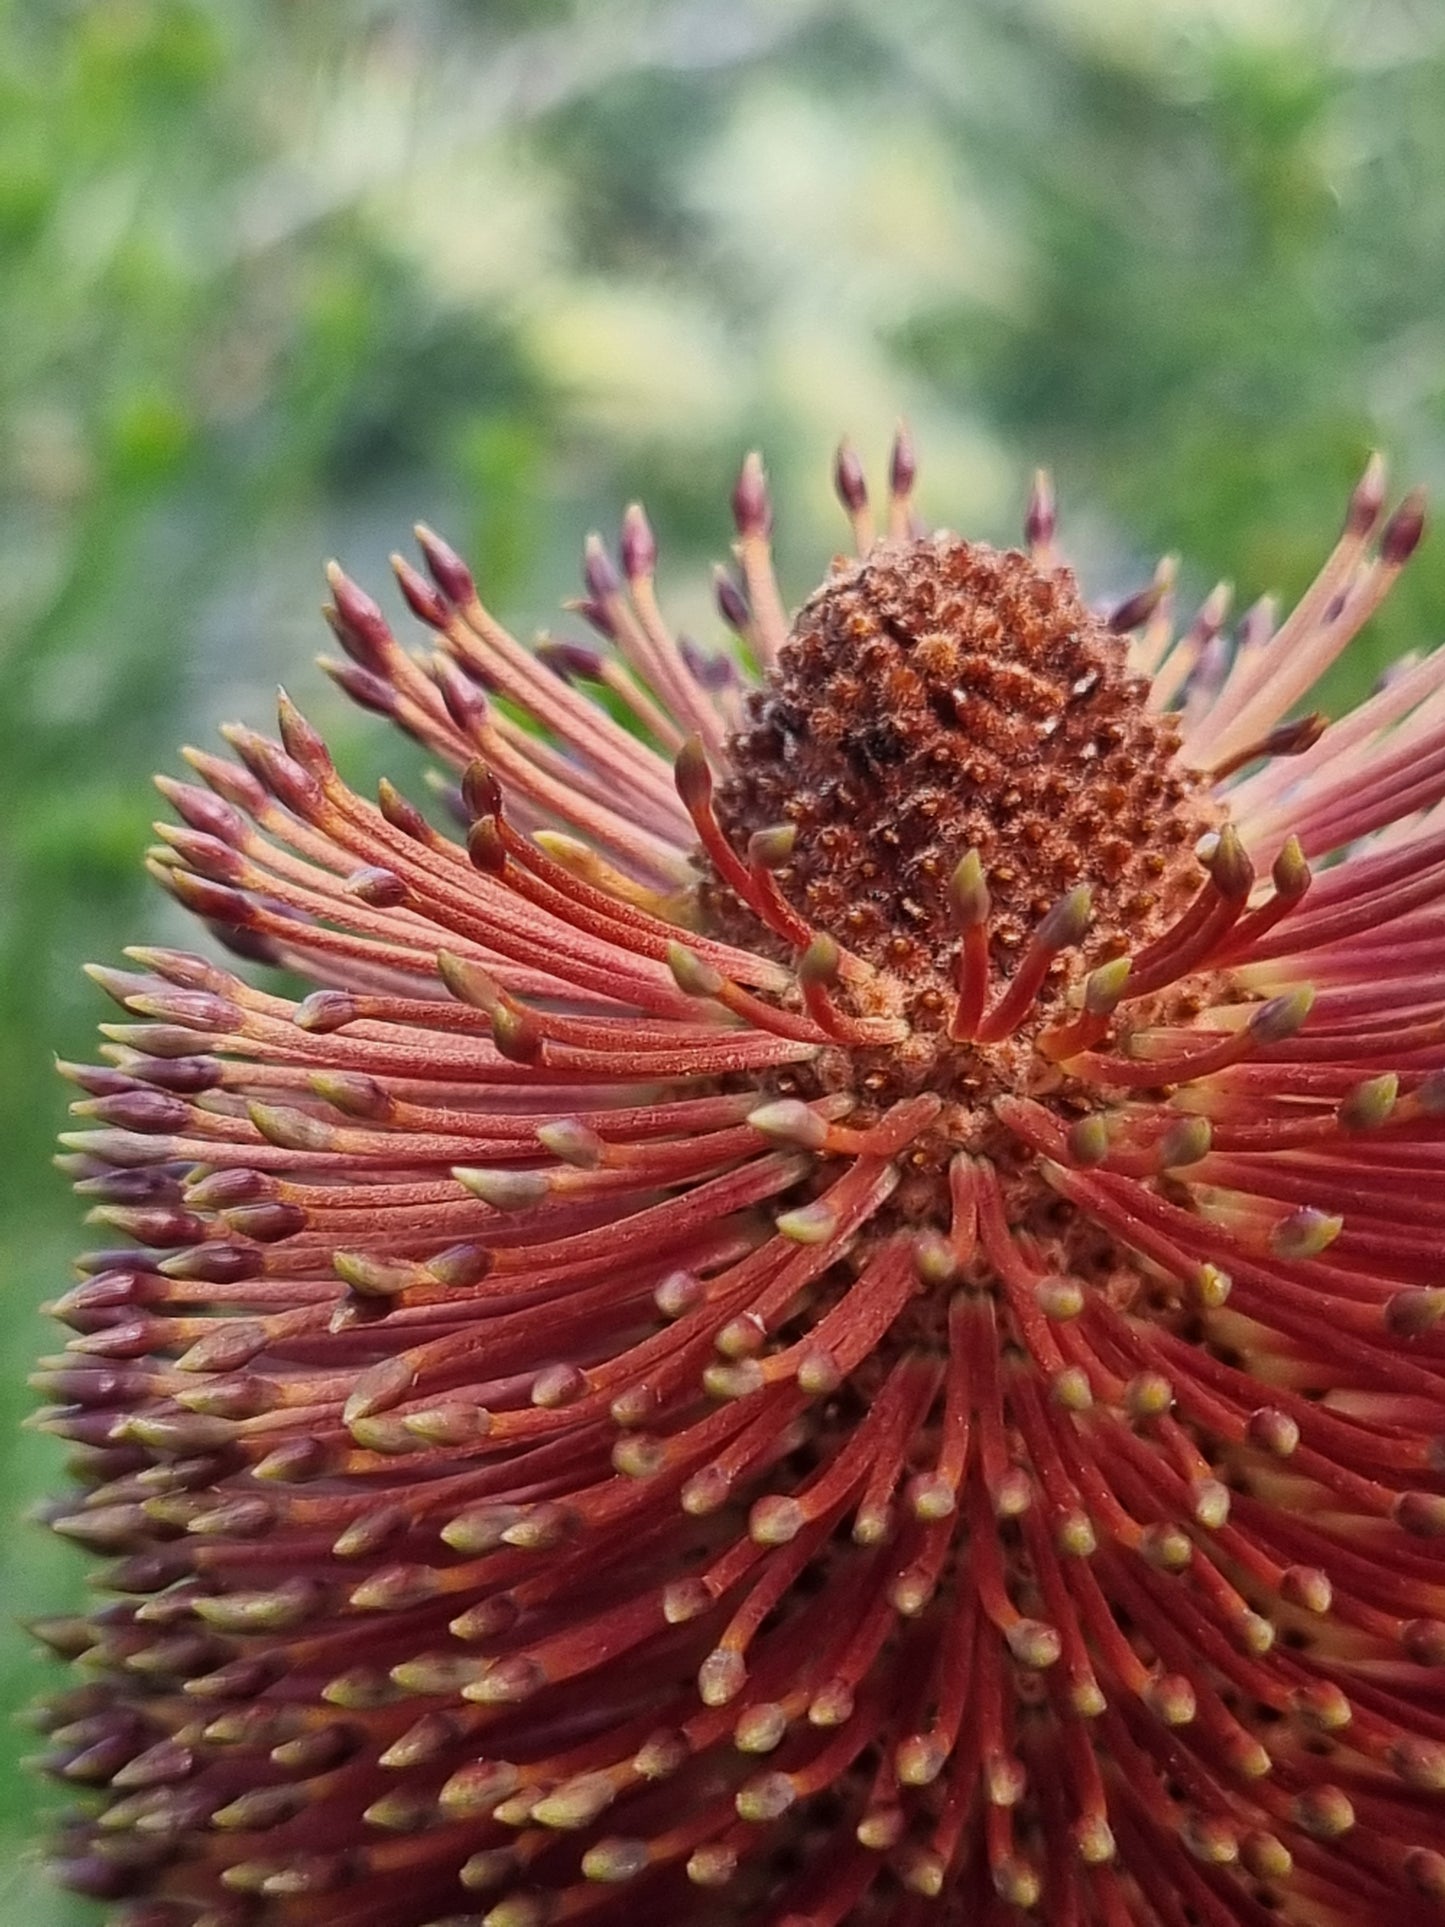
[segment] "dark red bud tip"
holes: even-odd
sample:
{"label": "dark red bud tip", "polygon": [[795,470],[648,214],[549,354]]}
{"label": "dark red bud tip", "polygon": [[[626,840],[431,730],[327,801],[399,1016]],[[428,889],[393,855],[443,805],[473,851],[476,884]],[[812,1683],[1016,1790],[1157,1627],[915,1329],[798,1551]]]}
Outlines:
{"label": "dark red bud tip", "polygon": [[[238,956],[267,967],[280,968],[284,960],[275,945],[260,933],[223,920],[212,924],[212,931],[218,941]],[[267,908],[288,915],[292,913],[273,899],[268,901]]]}
{"label": "dark red bud tip", "polygon": [[706,653],[691,637],[681,633],[678,638],[679,648],[690,674],[705,690],[717,692],[734,687],[737,681],[737,673],[733,663],[726,655]]}
{"label": "dark red bud tip", "polygon": [[307,1078],[311,1088],[321,1099],[347,1116],[374,1119],[391,1117],[395,1109],[394,1100],[378,1081],[366,1073],[341,1071],[318,1071]]}
{"label": "dark red bud tip", "polygon": [[475,819],[499,815],[504,807],[501,787],[490,766],[482,758],[475,758],[468,765],[463,775],[461,788],[464,805]]}
{"label": "dark red bud tip", "polygon": [[105,1025],[101,1028],[114,1040],[153,1057],[177,1058],[189,1056],[199,1047],[196,1037],[189,1031],[177,1025],[157,1023],[139,1023],[124,1025]]}
{"label": "dark red bud tip", "polygon": [[187,871],[149,866],[153,876],[188,909],[209,922],[244,928],[252,916],[252,908],[248,899],[240,892]]}
{"label": "dark red bud tip", "polygon": [[449,1289],[463,1288],[480,1282],[491,1270],[494,1260],[489,1249],[474,1243],[460,1243],[450,1247],[426,1262],[425,1270]]}
{"label": "dark red bud tip", "polygon": [[159,1269],[167,1277],[219,1284],[239,1283],[259,1275],[264,1267],[261,1253],[253,1245],[215,1241],[188,1249],[161,1262]]}
{"label": "dark red bud tip", "polygon": [[1056,530],[1056,504],[1051,476],[1047,470],[1039,469],[1035,473],[1024,523],[1025,538],[1030,547],[1038,548],[1045,547],[1052,541]]}
{"label": "dark red bud tip", "polygon": [[277,1181],[260,1171],[242,1167],[232,1167],[212,1172],[188,1184],[185,1195],[186,1202],[198,1210],[218,1211],[269,1200],[276,1196]]}
{"label": "dark red bud tip", "polygon": [[504,993],[495,978],[481,966],[443,948],[437,952],[437,968],[442,981],[451,995],[467,1005],[491,1015],[504,1000]]}
{"label": "dark red bud tip", "polygon": [[634,503],[626,510],[621,528],[620,555],[624,573],[631,582],[649,577],[654,573],[657,560],[657,543],[642,505]]}
{"label": "dark red bud tip", "polygon": [[[179,1180],[165,1169],[135,1169],[123,1171],[104,1170],[80,1177],[72,1187],[79,1197],[123,1205],[174,1203],[180,1198]],[[56,1165],[69,1170],[69,1160],[56,1159]]]}
{"label": "dark red bud tip", "polygon": [[1445,1904],[1445,1855],[1427,1847],[1415,1846],[1407,1852],[1402,1862],[1402,1870],[1418,1892],[1437,1905]]}
{"label": "dark red bud tip", "polygon": [[536,651],[537,659],[552,672],[565,680],[575,679],[595,682],[601,678],[604,660],[598,651],[571,642],[550,640],[539,645]]}
{"label": "dark red bud tip", "polygon": [[467,853],[473,867],[483,874],[502,876],[508,863],[505,849],[495,816],[480,816],[470,824],[467,835]]}
{"label": "dark red bud tip", "polygon": [[418,523],[414,531],[428,569],[440,593],[455,605],[464,606],[476,600],[477,592],[473,576],[459,555],[433,531],[427,525]]}
{"label": "dark red bud tip", "polygon": [[1060,898],[1041,920],[1037,930],[1036,941],[1044,949],[1056,951],[1078,944],[1087,930],[1092,916],[1092,893],[1087,885],[1078,885]]}
{"label": "dark red bud tip", "polygon": [[1363,474],[1351,496],[1344,524],[1344,534],[1358,538],[1367,537],[1375,526],[1383,509],[1386,471],[1382,456],[1375,451],[1370,457]]}
{"label": "dark red bud tip", "polygon": [[308,1221],[305,1211],[297,1205],[281,1202],[271,1202],[233,1207],[226,1215],[226,1222],[239,1237],[259,1243],[275,1243],[295,1235],[306,1228]]}
{"label": "dark red bud tip", "polygon": [[678,752],[674,765],[674,777],[678,794],[689,811],[705,809],[708,805],[713,787],[711,770],[700,738],[694,735],[689,737]]}
{"label": "dark red bud tip", "polygon": [[204,832],[158,823],[155,827],[164,840],[163,846],[154,846],[153,852],[159,861],[170,862],[169,851],[199,875],[217,883],[232,884],[241,882],[246,873],[246,864],[231,844]]}
{"label": "dark red bud tip", "polygon": [[610,641],[616,641],[616,627],[606,607],[594,598],[584,597],[566,601],[563,606],[568,613],[579,615],[593,631]]}
{"label": "dark red bud tip", "polygon": [[446,630],[450,617],[448,607],[441,595],[425,580],[403,556],[393,552],[389,560],[404,599],[412,613],[421,621],[438,630]]}
{"label": "dark red bud tip", "polygon": [[621,592],[621,584],[615,568],[599,536],[594,533],[588,537],[584,548],[583,575],[588,594],[594,601],[604,604]]}
{"label": "dark red bud tip", "polygon": [[125,1859],[94,1853],[64,1855],[50,1861],[50,1872],[57,1884],[88,1899],[100,1901],[115,1901],[135,1892],[144,1880],[143,1867],[129,1864]]}
{"label": "dark red bud tip", "polygon": [[106,1313],[137,1308],[160,1297],[162,1292],[158,1279],[147,1272],[116,1269],[99,1273],[74,1286],[44,1307],[48,1314],[80,1331],[100,1328],[99,1322]]}
{"label": "dark red bud tip", "polygon": [[378,784],[378,807],[385,820],[392,826],[418,842],[426,843],[431,840],[431,829],[421,811],[400,793],[388,779],[382,778]]}
{"label": "dark red bud tip", "polygon": [[249,772],[224,758],[188,745],[181,754],[208,786],[226,800],[253,817],[266,807],[267,797],[263,785]]}
{"label": "dark red bud tip", "polygon": [[917,478],[917,455],[911,432],[905,423],[899,423],[892,447],[890,461],[890,489],[897,498],[906,498],[912,494]]}
{"label": "dark red bud tip", "polygon": [[165,978],[169,983],[188,990],[224,991],[238,987],[236,979],[207,958],[165,946],[147,945],[126,946],[125,955]]}
{"label": "dark red bud tip", "polygon": [[741,590],[725,570],[718,566],[714,572],[714,593],[716,604],[723,621],[738,633],[745,633],[750,626],[751,618],[746,600]]}
{"label": "dark red bud tip", "polygon": [[514,1062],[529,1064],[540,1060],[543,1048],[543,1036],[535,1018],[529,1012],[507,1001],[491,1013],[492,1040],[496,1049],[505,1057]]}
{"label": "dark red bud tip", "polygon": [[1169,586],[1166,580],[1157,579],[1146,587],[1122,601],[1108,617],[1107,625],[1114,634],[1126,634],[1144,623],[1158,608]]}
{"label": "dark red bud tip", "polygon": [[846,510],[856,513],[866,508],[868,500],[866,478],[860,458],[850,442],[845,439],[839,446],[835,457],[834,478],[835,488],[840,501]]}
{"label": "dark red bud tip", "polygon": [[154,780],[157,788],[191,829],[222,840],[233,847],[239,847],[246,837],[248,828],[245,817],[233,805],[197,786],[180,782],[164,775],[157,775]]}
{"label": "dark red bud tip", "polygon": [[180,1131],[190,1119],[190,1106],[181,1099],[158,1091],[135,1090],[91,1099],[74,1107],[76,1111],[118,1128],[145,1133],[167,1133]]}
{"label": "dark red bud tip", "polygon": [[1254,866],[1233,826],[1226,823],[1205,860],[1212,882],[1221,895],[1230,900],[1242,900],[1247,897],[1254,881]]}
{"label": "dark red bud tip", "polygon": [[197,1244],[207,1236],[207,1222],[196,1214],[174,1206],[103,1206],[90,1213],[91,1220],[103,1222],[153,1248],[176,1249]]}
{"label": "dark red bud tip", "polygon": [[[80,1143],[83,1138],[108,1157],[132,1166],[148,1165],[163,1157],[172,1147],[167,1143],[138,1144],[134,1138],[117,1130],[98,1130],[91,1133],[61,1133],[61,1142]],[[95,1249],[78,1254],[71,1263],[79,1277],[129,1270],[148,1274],[154,1271],[157,1260],[154,1252],[125,1247]],[[90,1222],[111,1214],[96,1210],[90,1214]]]}
{"label": "dark red bud tip", "polygon": [[489,711],[488,701],[481,688],[448,657],[440,654],[433,657],[429,665],[431,675],[442,696],[449,714],[462,732],[475,738],[487,726]]}
{"label": "dark red bud tip", "polygon": [[173,1060],[155,1057],[141,1056],[127,1060],[127,1067],[133,1076],[162,1089],[186,1095],[192,1095],[217,1088],[224,1079],[224,1068],[219,1059],[206,1056],[191,1056]]}
{"label": "dark red bud tip", "polygon": [[392,685],[381,676],[350,662],[344,662],[324,655],[317,658],[318,667],[361,708],[390,718],[395,716],[398,704],[397,693]]}
{"label": "dark red bud tip", "polygon": [[324,990],[311,993],[297,1005],[292,1020],[299,1029],[315,1034],[327,1034],[355,1021],[358,1014],[356,999],[351,993],[337,990]]}
{"label": "dark red bud tip", "polygon": [[283,745],[289,756],[307,772],[323,778],[334,774],[334,765],[323,738],[292,701],[283,686],[278,691],[278,722]]}
{"label": "dark red bud tip", "polygon": [[250,769],[274,796],[303,817],[318,810],[323,800],[321,786],[312,772],[280,744],[244,726],[226,725],[221,732]]}
{"label": "dark red bud tip", "polygon": [[112,1066],[94,1066],[75,1063],[57,1058],[54,1063],[55,1070],[63,1078],[79,1087],[93,1097],[101,1097],[132,1091],[136,1088],[136,1079]]}
{"label": "dark red bud tip", "polygon": [[754,451],[746,457],[732,495],[732,509],[738,534],[741,538],[765,537],[771,529],[771,503],[764,469],[760,456]]}
{"label": "dark red bud tip", "polygon": [[1408,1659],[1416,1665],[1434,1669],[1445,1665],[1445,1621],[1420,1618],[1405,1623],[1401,1633],[1401,1645]]}
{"label": "dark red bud tip", "polygon": [[139,972],[127,971],[106,965],[91,963],[83,966],[85,973],[122,1007],[128,1009],[132,998],[145,995],[160,987],[153,978]]}
{"label": "dark red bud tip", "polygon": [[394,638],[379,606],[346,575],[334,559],[326,567],[326,577],[334,598],[337,619],[333,627],[347,652],[366,667],[376,670],[384,669],[395,646]]}
{"label": "dark red bud tip", "polygon": [[1434,1539],[1445,1538],[1445,1496],[1423,1491],[1408,1491],[1399,1495],[1393,1506],[1394,1519],[1404,1531],[1414,1536]]}
{"label": "dark red bud tip", "polygon": [[1275,726],[1264,740],[1262,750],[1263,754],[1274,756],[1292,756],[1301,754],[1311,748],[1320,740],[1329,724],[1329,718],[1324,712],[1316,711]]}
{"label": "dark red bud tip", "polygon": [[382,867],[368,866],[352,872],[346,879],[343,887],[347,893],[374,907],[383,908],[395,907],[405,902],[408,893],[406,884],[393,872]]}
{"label": "dark red bud tip", "polygon": [[1381,559],[1387,566],[1400,567],[1408,560],[1420,543],[1424,532],[1426,516],[1426,498],[1423,490],[1415,489],[1406,496],[1387,523],[1381,537],[1380,548]]}

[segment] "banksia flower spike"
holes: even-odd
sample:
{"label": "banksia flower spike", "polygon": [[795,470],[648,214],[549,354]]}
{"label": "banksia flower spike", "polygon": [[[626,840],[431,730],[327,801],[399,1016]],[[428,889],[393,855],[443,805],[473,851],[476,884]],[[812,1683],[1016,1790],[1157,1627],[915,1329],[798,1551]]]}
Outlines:
{"label": "banksia flower spike", "polygon": [[230,758],[192,750],[150,863],[157,880],[243,958],[311,980],[300,997],[202,955],[149,947],[93,974],[123,1009],[96,1066],[64,1067],[83,1092],[64,1162],[108,1239],[53,1309],[75,1335],[40,1372],[45,1428],[73,1442],[76,1487],[50,1523],[105,1556],[96,1611],[39,1628],[83,1680],[49,1707],[46,1766],[85,1801],[61,1831],[60,1874],[128,1927],[482,1927],[1012,1923],[1339,1927],[1445,1920],[1445,1202],[1445,653],[1406,661],[1338,723],[1300,705],[1379,605],[1422,533],[1415,495],[1387,514],[1381,465],[1371,462],[1321,574],[1285,620],[1261,603],[1227,636],[1225,589],[1176,625],[1172,568],[1111,611],[1090,611],[1057,556],[1051,491],[1036,487],[1023,552],[1002,553],[924,527],[905,438],[877,515],[851,449],[835,473],[858,548],[789,621],[771,570],[765,474],[750,458],[735,489],[736,566],[716,579],[735,645],[711,654],[676,636],[660,608],[649,522],[630,508],[616,553],[588,543],[578,612],[596,636],[521,647],[486,608],[464,563],[431,531],[395,571],[426,646],[402,646],[371,599],[333,567],[329,675],[436,753],[441,809],[352,793],[289,698],[277,739],[230,727]]}

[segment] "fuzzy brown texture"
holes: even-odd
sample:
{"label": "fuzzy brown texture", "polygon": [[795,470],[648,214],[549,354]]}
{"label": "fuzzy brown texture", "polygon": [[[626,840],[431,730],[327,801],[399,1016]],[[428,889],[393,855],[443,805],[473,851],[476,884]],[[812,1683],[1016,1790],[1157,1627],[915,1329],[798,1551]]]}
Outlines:
{"label": "fuzzy brown texture", "polygon": [[750,719],[729,746],[734,772],[718,793],[718,815],[734,841],[773,823],[796,825],[798,843],[779,883],[808,920],[905,985],[911,1022],[937,1029],[958,935],[947,899],[948,880],[968,848],[981,856],[993,907],[990,934],[993,968],[1006,979],[1037,922],[1067,890],[1083,881],[1094,890],[1094,918],[1084,954],[1095,963],[1156,937],[1199,885],[1192,845],[1215,821],[1197,778],[1177,765],[1178,719],[1146,709],[1147,684],[1127,672],[1123,645],[1082,603],[1069,570],[1043,573],[1024,556],[942,535],[878,548],[862,563],[845,566],[803,606],[774,675],[749,699]]}

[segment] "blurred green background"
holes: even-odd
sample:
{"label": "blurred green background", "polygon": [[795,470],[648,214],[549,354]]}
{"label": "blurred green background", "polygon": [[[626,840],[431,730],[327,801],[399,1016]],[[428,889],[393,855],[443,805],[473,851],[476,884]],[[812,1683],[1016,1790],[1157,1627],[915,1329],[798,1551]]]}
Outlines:
{"label": "blurred green background", "polygon": [[[313,670],[321,558],[335,551],[366,581],[386,581],[385,552],[423,515],[476,555],[492,603],[528,630],[574,590],[580,538],[643,492],[663,538],[666,579],[683,622],[712,637],[705,561],[727,552],[726,495],[741,452],[764,446],[779,496],[779,546],[791,594],[809,589],[842,530],[827,487],[832,444],[845,428],[877,468],[899,414],[922,444],[924,509],[964,531],[1011,540],[1034,463],[1055,468],[1069,547],[1099,595],[1137,587],[1163,548],[1182,552],[1186,587],[1298,590],[1327,543],[1366,449],[1381,445],[1405,481],[1445,477],[1445,14],[1433,0],[888,0],[352,0],[0,0],[0,1054],[5,1308],[0,1437],[7,1516],[57,1477],[58,1456],[18,1423],[28,1360],[49,1342],[34,1307],[65,1286],[80,1215],[47,1161],[65,1101],[49,1052],[84,1057],[103,1002],[78,967],[181,925],[141,880],[154,770],[229,715],[264,725],[283,675],[361,775],[401,756]],[[10,1614],[63,1607],[80,1590],[79,1564],[25,1524],[0,1538],[0,1701],[23,1704],[42,1674]],[[6,1725],[0,1758],[0,1918],[46,1927],[90,1917],[44,1888],[33,1849],[43,1794],[17,1771],[27,1737]],[[1445,600],[1445,543],[1430,544],[1329,693],[1346,701],[1401,647],[1431,645]]]}

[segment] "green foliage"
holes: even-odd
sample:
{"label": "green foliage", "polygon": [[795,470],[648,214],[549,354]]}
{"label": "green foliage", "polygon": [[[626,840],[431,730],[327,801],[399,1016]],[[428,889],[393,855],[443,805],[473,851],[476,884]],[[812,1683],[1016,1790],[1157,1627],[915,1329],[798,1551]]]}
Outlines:
{"label": "green foliage", "polygon": [[[900,411],[918,432],[927,507],[980,535],[1011,538],[1032,464],[1056,468],[1070,545],[1099,593],[1134,587],[1161,548],[1178,549],[1192,588],[1230,574],[1243,596],[1299,589],[1325,545],[1367,447],[1382,445],[1408,480],[1443,478],[1445,22],[1408,0],[1359,9],[1281,0],[794,1],[718,7],[697,0],[332,2],[328,0],[14,0],[0,12],[0,782],[5,786],[0,874],[0,1185],[8,1307],[0,1408],[7,1501],[19,1510],[59,1474],[45,1441],[18,1431],[27,1361],[47,1343],[33,1307],[65,1286],[76,1211],[46,1161],[65,1106],[47,1051],[85,1058],[101,1003],[78,965],[182,926],[141,884],[151,771],[229,712],[261,723],[282,674],[358,768],[417,766],[342,709],[310,666],[321,558],[333,546],[371,583],[414,516],[434,521],[480,557],[489,595],[528,632],[571,590],[581,535],[645,488],[683,622],[713,635],[703,562],[726,549],[725,494],[742,449],[764,444],[778,488],[782,559],[800,593],[838,537],[825,479],[833,437],[846,427],[876,464]],[[1445,551],[1433,546],[1329,689],[1343,703],[1401,648],[1428,646],[1445,596]],[[32,1855],[36,1790],[9,1767],[0,1778],[0,1907],[41,1927],[82,1917],[42,1884]],[[31,1528],[0,1541],[0,1594],[20,1612],[61,1607],[79,1582],[77,1565]],[[39,1676],[20,1634],[0,1634],[0,1692],[18,1704]]]}

